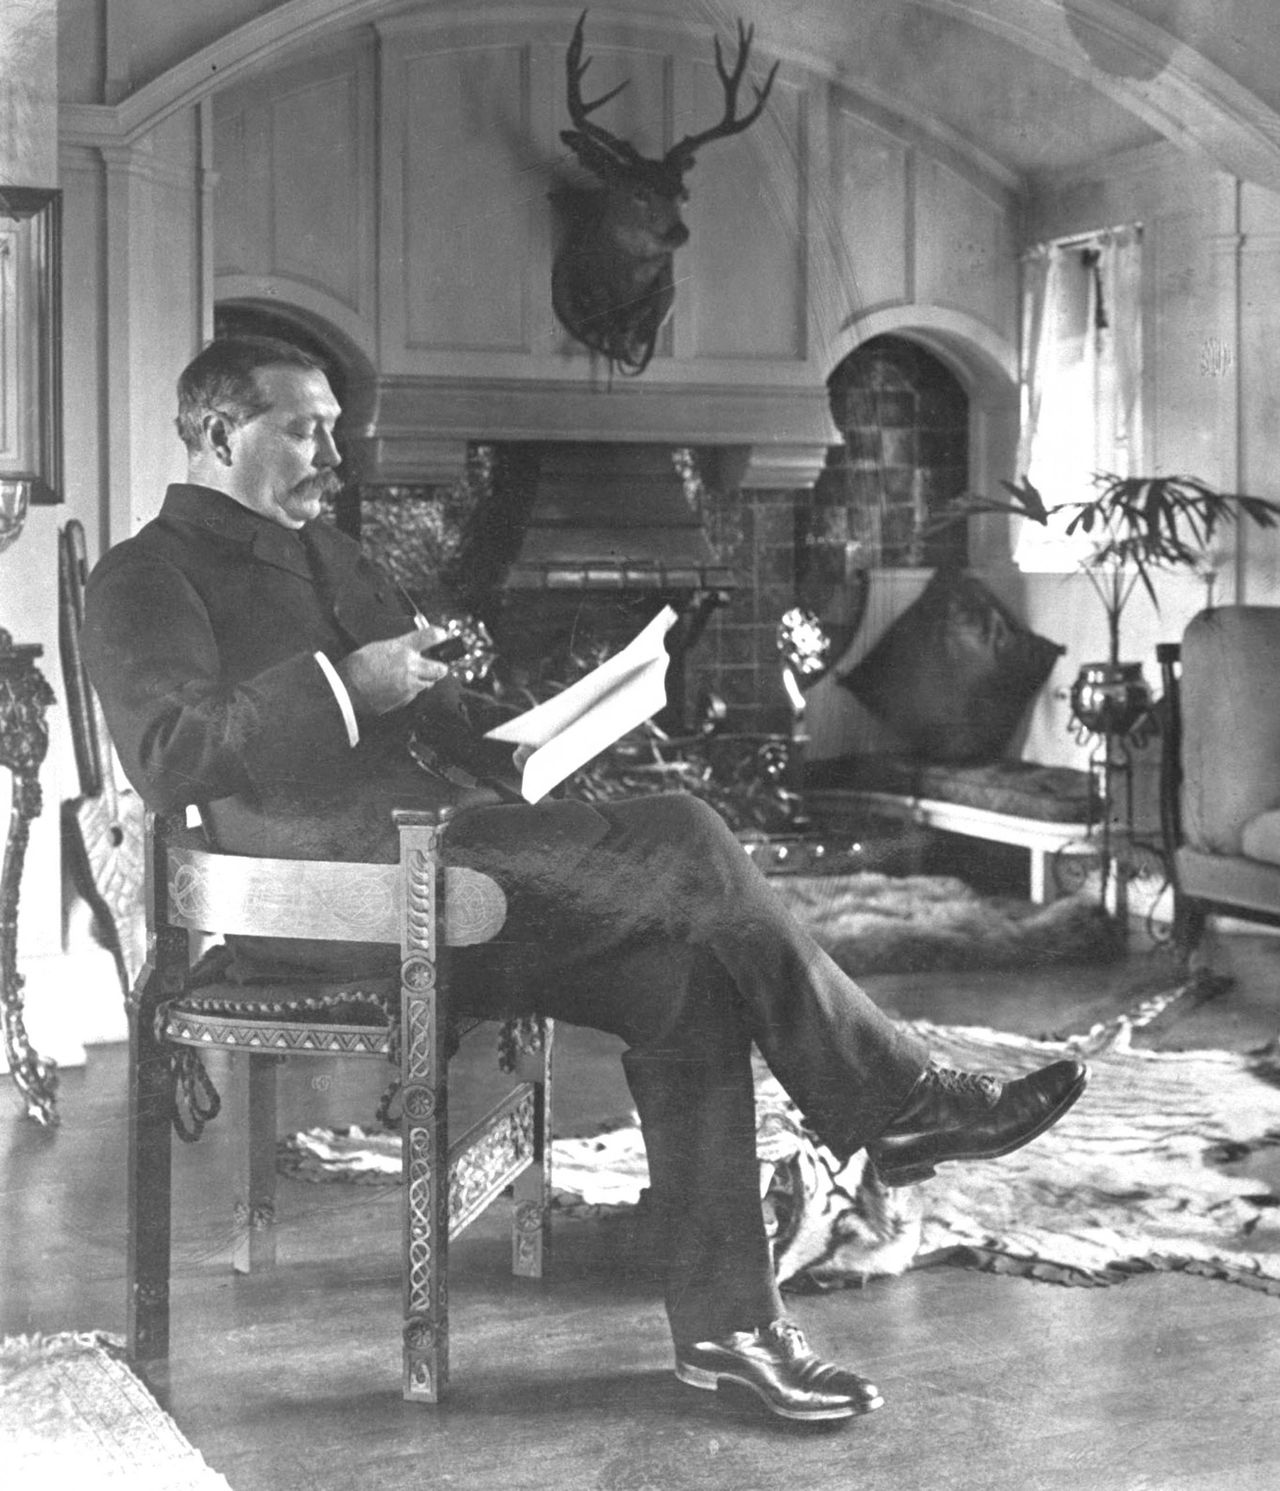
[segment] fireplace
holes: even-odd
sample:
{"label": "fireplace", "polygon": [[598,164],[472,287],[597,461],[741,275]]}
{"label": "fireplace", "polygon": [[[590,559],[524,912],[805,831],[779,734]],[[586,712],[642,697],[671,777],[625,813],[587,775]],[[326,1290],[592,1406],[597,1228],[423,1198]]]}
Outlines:
{"label": "fireplace", "polygon": [[707,535],[703,509],[706,500],[694,453],[659,442],[511,442],[475,448],[463,497],[437,488],[362,488],[356,522],[345,519],[427,609],[464,608],[487,623],[506,678],[537,693],[626,643],[663,605],[671,605],[680,619],[667,638],[671,658],[664,728],[680,730],[687,724],[686,663],[713,612],[729,599],[738,582],[733,569],[719,558]]}

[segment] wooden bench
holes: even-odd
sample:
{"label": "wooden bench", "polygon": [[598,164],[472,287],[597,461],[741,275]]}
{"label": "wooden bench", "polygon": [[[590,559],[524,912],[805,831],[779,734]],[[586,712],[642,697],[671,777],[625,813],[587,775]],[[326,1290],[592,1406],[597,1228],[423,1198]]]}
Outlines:
{"label": "wooden bench", "polygon": [[1029,897],[1039,903],[1055,899],[1076,877],[1061,873],[1065,856],[1093,856],[1097,851],[1091,840],[1099,819],[1088,773],[1067,768],[1048,768],[1025,762],[997,762],[978,767],[942,767],[887,757],[856,757],[811,764],[806,772],[804,798],[806,813],[825,830],[856,832],[870,820],[886,820],[1026,849],[1029,855]]}

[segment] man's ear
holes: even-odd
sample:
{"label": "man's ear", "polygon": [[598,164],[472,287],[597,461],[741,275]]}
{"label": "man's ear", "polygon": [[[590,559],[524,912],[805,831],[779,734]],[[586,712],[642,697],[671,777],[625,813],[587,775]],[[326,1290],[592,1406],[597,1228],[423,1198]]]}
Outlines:
{"label": "man's ear", "polygon": [[229,441],[231,426],[225,415],[215,411],[209,411],[202,416],[201,427],[207,446],[221,464],[231,466],[233,457]]}

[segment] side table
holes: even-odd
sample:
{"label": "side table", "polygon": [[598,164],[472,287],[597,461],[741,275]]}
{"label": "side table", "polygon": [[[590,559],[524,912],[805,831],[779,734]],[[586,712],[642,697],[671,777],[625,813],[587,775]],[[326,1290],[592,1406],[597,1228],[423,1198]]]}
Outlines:
{"label": "side table", "polygon": [[9,633],[0,627],[0,767],[9,768],[14,783],[0,881],[0,1018],[9,1070],[24,1099],[28,1116],[47,1126],[58,1122],[55,1104],[56,1064],[34,1052],[27,1037],[23,1015],[23,979],[17,970],[17,919],[20,884],[31,821],[41,812],[41,791],[37,775],[49,743],[44,711],[54,702],[53,692],[35,664],[43,649],[35,644],[14,644]]}

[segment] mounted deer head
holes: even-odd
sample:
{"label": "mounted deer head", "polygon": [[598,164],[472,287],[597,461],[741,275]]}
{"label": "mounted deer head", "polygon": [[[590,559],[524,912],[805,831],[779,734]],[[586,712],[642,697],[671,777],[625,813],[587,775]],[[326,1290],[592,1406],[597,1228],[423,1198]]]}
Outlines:
{"label": "mounted deer head", "polygon": [[674,295],[672,255],[690,237],[679,208],[688,195],[684,179],[702,145],[743,132],[762,114],[779,65],[775,62],[762,86],[752,84],[757,102],[739,117],[736,98],[747,66],[754,30],[738,21],[738,49],[733,69],[726,69],[718,37],[714,44],[715,65],[725,97],[724,117],[714,127],[681,139],[660,159],[648,158],[588,118],[627,86],[626,80],[590,103],[583,103],[580,84],[591,62],[582,58],[585,10],[577,22],[566,56],[568,110],[575,128],[560,134],[582,165],[603,183],[603,189],[581,194],[565,241],[554,261],[552,279],[553,305],[558,318],[573,337],[629,375],[640,374],[651,360],[658,332],[671,311]]}

